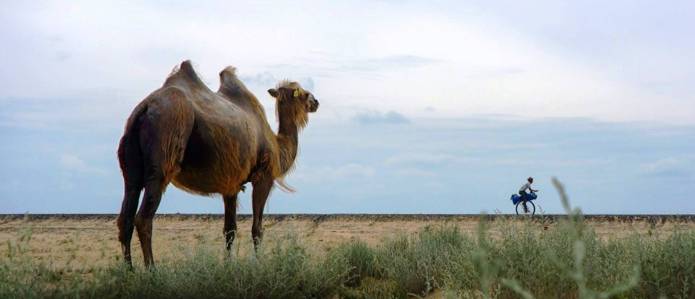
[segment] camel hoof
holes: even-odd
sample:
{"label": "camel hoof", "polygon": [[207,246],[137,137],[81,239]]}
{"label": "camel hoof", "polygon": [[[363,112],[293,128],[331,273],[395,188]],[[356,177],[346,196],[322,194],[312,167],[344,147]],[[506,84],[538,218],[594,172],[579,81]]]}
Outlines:
{"label": "camel hoof", "polygon": [[229,261],[228,262],[233,260],[234,259],[234,255],[232,251],[230,250],[231,251],[227,251],[225,255],[225,261]]}
{"label": "camel hoof", "polygon": [[133,270],[134,272],[134,268],[132,262],[132,261],[124,261],[124,267],[128,270],[132,272]]}

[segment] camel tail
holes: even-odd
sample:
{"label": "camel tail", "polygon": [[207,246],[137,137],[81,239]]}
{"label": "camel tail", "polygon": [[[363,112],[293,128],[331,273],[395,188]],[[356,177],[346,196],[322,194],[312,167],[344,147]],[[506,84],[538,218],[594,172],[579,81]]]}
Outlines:
{"label": "camel tail", "polygon": [[182,160],[186,145],[192,129],[194,120],[194,114],[190,105],[186,100],[184,92],[175,87],[166,87],[154,93],[135,108],[128,121],[119,148],[119,159],[126,183],[131,179],[146,184],[150,181],[156,181],[166,184],[172,180],[178,172]]}
{"label": "camel tail", "polygon": [[135,189],[141,189],[144,183],[143,162],[143,156],[140,145],[139,130],[142,116],[147,113],[147,105],[141,102],[134,110],[128,120],[122,137],[117,152],[120,166],[126,186],[131,186]]}
{"label": "camel tail", "polygon": [[293,187],[289,185],[285,182],[284,178],[279,178],[275,180],[275,185],[281,190],[288,193],[294,193],[297,191]]}

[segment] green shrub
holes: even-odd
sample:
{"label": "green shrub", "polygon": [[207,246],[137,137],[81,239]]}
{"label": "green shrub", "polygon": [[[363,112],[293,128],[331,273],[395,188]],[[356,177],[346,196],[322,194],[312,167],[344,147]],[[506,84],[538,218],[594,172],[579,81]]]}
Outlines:
{"label": "green shrub", "polygon": [[377,267],[376,256],[373,249],[369,247],[366,243],[359,241],[352,242],[343,244],[331,252],[332,258],[346,262],[350,269],[349,274],[349,278],[346,284],[349,286],[358,286],[363,278],[370,277],[381,277],[383,271]]}

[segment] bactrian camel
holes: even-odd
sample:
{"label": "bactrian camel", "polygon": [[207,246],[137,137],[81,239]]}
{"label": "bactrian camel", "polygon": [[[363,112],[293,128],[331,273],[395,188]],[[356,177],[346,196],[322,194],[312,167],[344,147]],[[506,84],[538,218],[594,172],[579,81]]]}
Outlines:
{"label": "bactrian camel", "polygon": [[[188,192],[203,195],[222,194],[225,212],[224,229],[226,248],[230,249],[237,230],[236,217],[237,195],[247,181],[252,184],[252,206],[253,214],[252,235],[254,248],[258,247],[263,235],[262,223],[264,206],[275,181],[282,187],[282,179],[292,167],[298,151],[298,133],[308,122],[308,113],[317,111],[319,102],[296,82],[282,81],[274,88],[267,90],[276,100],[276,110],[279,123],[277,134],[273,132],[267,120],[262,105],[237,77],[233,67],[227,67],[219,74],[221,83],[218,92],[213,92],[200,80],[189,61],[185,61],[168,76],[162,87],[153,92],[137,105],[127,121],[124,134],[120,141],[118,152],[125,188],[121,211],[117,221],[124,260],[132,265],[130,244],[134,228],[137,229],[146,267],[153,265],[152,238],[153,219],[163,194],[169,183]],[[142,189],[145,193],[136,215]]]}

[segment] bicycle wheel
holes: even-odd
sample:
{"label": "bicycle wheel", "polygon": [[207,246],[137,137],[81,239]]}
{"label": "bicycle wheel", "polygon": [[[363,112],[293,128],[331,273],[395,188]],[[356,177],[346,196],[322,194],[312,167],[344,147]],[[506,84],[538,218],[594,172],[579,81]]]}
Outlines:
{"label": "bicycle wheel", "polygon": [[[533,216],[535,213],[536,208],[534,203],[531,201],[519,201],[516,205],[516,214],[519,215],[529,216]],[[523,204],[523,203],[527,203],[526,204],[527,209],[525,211]]]}

